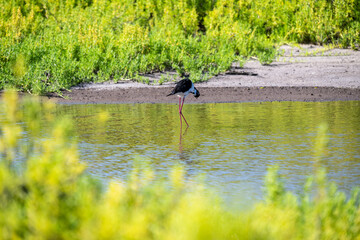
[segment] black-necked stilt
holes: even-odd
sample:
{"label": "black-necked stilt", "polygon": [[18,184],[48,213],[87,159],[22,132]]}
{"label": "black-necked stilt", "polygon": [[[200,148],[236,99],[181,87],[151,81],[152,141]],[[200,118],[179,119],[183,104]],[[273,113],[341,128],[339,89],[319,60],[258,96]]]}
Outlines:
{"label": "black-necked stilt", "polygon": [[[182,113],[182,108],[186,97],[189,93],[193,93],[196,98],[197,98],[200,96],[200,92],[195,88],[193,83],[190,79],[186,78],[178,82],[170,94],[166,95],[169,96],[174,95],[176,94],[179,98],[179,108],[180,122],[182,127],[182,118],[184,119],[187,125],[188,126],[189,126],[183,114]],[[181,100],[182,97],[182,102]]]}

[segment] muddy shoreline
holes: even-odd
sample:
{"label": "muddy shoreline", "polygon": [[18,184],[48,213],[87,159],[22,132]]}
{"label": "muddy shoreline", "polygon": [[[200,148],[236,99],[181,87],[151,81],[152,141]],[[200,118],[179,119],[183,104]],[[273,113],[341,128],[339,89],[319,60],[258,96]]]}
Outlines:
{"label": "muddy shoreline", "polygon": [[[186,103],[217,103],[240,102],[286,101],[339,101],[360,100],[360,88],[355,88],[351,89],[347,88],[321,87],[204,87],[199,89],[201,96],[197,99],[190,95],[186,98]],[[174,96],[165,97],[172,89],[168,87],[162,88],[130,88],[99,90],[87,89],[77,90],[64,94],[69,98],[67,99],[54,96],[47,97],[59,103],[68,104],[103,104],[126,103],[178,103],[178,97]]]}
{"label": "muddy shoreline", "polygon": [[[349,49],[332,49],[311,45],[289,46],[285,45],[280,48],[281,56],[269,65],[261,65],[257,59],[249,59],[242,67],[236,62],[227,72],[214,77],[207,81],[194,84],[202,95],[197,99],[190,95],[186,99],[186,103],[214,103],[239,102],[286,101],[339,101],[360,100],[360,52]],[[141,103],[177,103],[179,99],[175,96],[166,97],[179,79],[175,72],[144,74],[147,79],[147,84],[130,81],[109,81],[101,83],[94,83],[82,84],[62,93],[65,99],[56,94],[48,94],[44,99],[50,99],[58,103],[68,104]],[[161,82],[164,77],[171,80],[167,82]]]}
{"label": "muddy shoreline", "polygon": [[[192,96],[186,97],[186,103],[207,103],[279,101],[337,101],[360,100],[360,51],[355,51],[348,49],[329,49],[319,46],[309,45],[291,46],[285,45],[280,48],[282,56],[269,65],[262,65],[255,59],[250,59],[241,67],[234,63],[231,69],[225,73],[212,78],[206,82],[196,83],[196,87],[202,95],[197,99]],[[149,85],[136,82],[126,81],[85,84],[72,88],[70,92],[64,92],[65,99],[52,94],[48,97],[59,103],[71,104],[104,103],[178,103],[177,96],[166,97],[176,82],[171,81],[159,84],[162,76],[176,76],[174,72],[148,74],[144,75],[149,79]]]}

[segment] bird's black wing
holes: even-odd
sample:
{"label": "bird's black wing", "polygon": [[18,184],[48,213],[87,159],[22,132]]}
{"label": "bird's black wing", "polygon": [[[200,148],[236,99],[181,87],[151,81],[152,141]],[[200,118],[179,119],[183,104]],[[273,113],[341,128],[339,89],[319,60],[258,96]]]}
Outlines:
{"label": "bird's black wing", "polygon": [[173,95],[177,93],[183,93],[187,91],[192,87],[192,83],[190,79],[184,79],[180,81],[176,84],[176,85],[172,91],[168,96]]}

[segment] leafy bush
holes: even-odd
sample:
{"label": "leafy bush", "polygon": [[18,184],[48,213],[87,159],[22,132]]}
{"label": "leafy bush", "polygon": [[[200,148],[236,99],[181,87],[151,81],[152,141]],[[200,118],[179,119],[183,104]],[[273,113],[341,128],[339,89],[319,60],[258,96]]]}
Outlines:
{"label": "leafy bush", "polygon": [[39,94],[67,89],[82,82],[128,79],[136,79],[139,74],[175,69],[179,75],[190,73],[194,81],[205,80],[212,76],[227,71],[235,60],[241,62],[252,55],[258,58],[262,64],[270,64],[276,56],[276,45],[288,41],[323,44],[334,43],[339,46],[357,48],[360,42],[360,4],[354,0],[337,0],[333,1],[321,0],[272,1],[248,0],[197,0],[193,1],[155,0],[139,0],[135,1],[123,0],[67,0],[63,1],[43,0],[0,0],[0,90],[8,87]]}
{"label": "leafy bush", "polygon": [[[270,168],[266,178],[264,201],[257,203],[253,208],[246,211],[234,211],[225,207],[216,195],[205,189],[201,183],[189,184],[185,179],[184,169],[180,166],[170,171],[168,179],[157,179],[150,167],[135,167],[125,183],[111,182],[106,186],[86,174],[84,163],[79,161],[76,143],[71,121],[66,116],[60,119],[54,117],[54,105],[32,98],[19,102],[17,95],[13,92],[5,92],[4,97],[5,119],[0,131],[0,229],[1,239],[358,239],[360,235],[360,199],[359,190],[354,190],[349,197],[337,190],[335,185],[327,183],[324,170],[316,170],[314,177],[309,177],[302,194],[296,195],[285,190],[277,168]],[[316,141],[315,154],[318,164],[327,141],[326,128],[321,127]],[[99,115],[100,126],[107,120],[106,112]],[[26,137],[26,141],[20,140]]]}

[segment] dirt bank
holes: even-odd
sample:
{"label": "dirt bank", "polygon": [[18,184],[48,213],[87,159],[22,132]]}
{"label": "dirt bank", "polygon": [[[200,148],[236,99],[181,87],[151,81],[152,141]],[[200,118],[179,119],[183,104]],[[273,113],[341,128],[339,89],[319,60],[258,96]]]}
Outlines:
{"label": "dirt bank", "polygon": [[[235,102],[258,101],[323,101],[346,100],[360,100],[360,88],[352,89],[343,88],[323,87],[313,88],[315,87],[266,87],[262,88],[256,87],[199,87],[199,91],[201,92],[201,96],[197,99],[191,96],[186,97],[186,102],[191,103],[212,103]],[[97,90],[90,89],[78,90],[65,94],[71,98],[67,99],[51,97],[59,103],[81,104],[88,103],[177,103],[179,99],[175,96],[166,97],[166,94],[170,92],[171,88],[121,88],[117,89]]]}
{"label": "dirt bank", "polygon": [[[347,49],[333,49],[329,50],[318,46],[305,45],[298,47],[282,46],[283,55],[270,65],[263,66],[255,59],[250,60],[241,68],[235,64],[229,72],[215,77],[206,82],[195,84],[202,95],[197,99],[189,96],[186,101],[195,103],[222,102],[265,101],[322,101],[345,100],[360,100],[360,52]],[[108,82],[97,84],[86,84],[72,88],[70,92],[64,92],[65,99],[58,97],[54,94],[48,96],[59,103],[175,103],[179,100],[176,96],[166,97],[176,82],[167,82],[161,85],[157,84],[162,74],[157,73],[147,75],[150,80],[150,85],[128,81],[124,81],[116,83]],[[175,73],[167,72],[167,76]]]}

